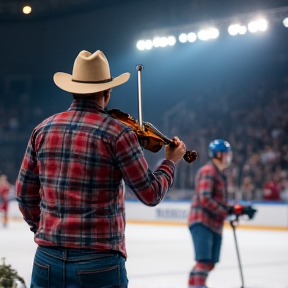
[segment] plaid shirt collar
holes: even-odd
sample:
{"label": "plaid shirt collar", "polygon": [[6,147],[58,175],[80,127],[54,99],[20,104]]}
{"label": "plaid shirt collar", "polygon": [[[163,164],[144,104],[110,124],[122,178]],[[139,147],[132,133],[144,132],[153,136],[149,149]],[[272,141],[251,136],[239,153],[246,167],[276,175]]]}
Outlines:
{"label": "plaid shirt collar", "polygon": [[73,111],[73,110],[90,112],[94,113],[101,112],[106,114],[105,110],[102,107],[95,103],[95,101],[90,99],[74,99],[68,110],[69,111]]}
{"label": "plaid shirt collar", "polygon": [[208,162],[211,163],[214,167],[218,174],[222,178],[224,182],[226,182],[226,178],[227,178],[224,171],[221,171],[215,164],[212,160],[211,160]]}

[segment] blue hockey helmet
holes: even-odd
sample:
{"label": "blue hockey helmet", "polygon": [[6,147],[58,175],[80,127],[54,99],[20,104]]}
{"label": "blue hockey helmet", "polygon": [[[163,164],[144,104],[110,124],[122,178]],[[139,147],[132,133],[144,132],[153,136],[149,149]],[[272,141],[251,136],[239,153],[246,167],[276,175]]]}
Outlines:
{"label": "blue hockey helmet", "polygon": [[229,142],[222,139],[216,139],[212,141],[211,141],[208,148],[208,154],[210,158],[214,158],[217,157],[217,152],[227,152],[231,151],[231,146]]}

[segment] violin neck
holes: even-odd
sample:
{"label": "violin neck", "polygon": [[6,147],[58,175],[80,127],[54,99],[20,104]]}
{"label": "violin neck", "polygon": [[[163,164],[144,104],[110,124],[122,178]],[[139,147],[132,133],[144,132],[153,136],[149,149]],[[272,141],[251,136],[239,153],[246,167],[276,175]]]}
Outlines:
{"label": "violin neck", "polygon": [[167,145],[171,143],[173,141],[167,137],[155,127],[150,123],[148,122],[143,122],[144,124],[144,126],[146,126],[150,128],[151,130],[152,131],[163,140],[165,145]]}

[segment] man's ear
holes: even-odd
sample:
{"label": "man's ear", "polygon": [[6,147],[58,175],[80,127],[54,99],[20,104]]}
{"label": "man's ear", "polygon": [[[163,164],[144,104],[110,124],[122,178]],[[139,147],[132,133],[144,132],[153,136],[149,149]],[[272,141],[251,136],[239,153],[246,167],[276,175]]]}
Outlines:
{"label": "man's ear", "polygon": [[104,106],[105,108],[108,104],[110,100],[110,91],[104,91]]}
{"label": "man's ear", "polygon": [[218,151],[216,155],[217,157],[217,159],[222,160],[222,152]]}

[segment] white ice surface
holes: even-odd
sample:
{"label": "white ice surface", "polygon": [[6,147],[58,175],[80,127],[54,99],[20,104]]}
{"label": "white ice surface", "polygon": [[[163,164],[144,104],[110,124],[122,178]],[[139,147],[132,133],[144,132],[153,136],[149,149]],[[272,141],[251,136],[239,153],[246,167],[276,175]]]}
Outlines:
{"label": "white ice surface", "polygon": [[[186,288],[187,286],[189,272],[194,263],[194,253],[191,238],[189,231],[186,226],[147,225],[127,224],[126,233],[126,242],[128,257],[126,264],[129,281],[129,288]],[[249,230],[237,229],[236,232],[242,264],[245,284],[245,288],[288,288],[288,231]],[[8,228],[0,227],[0,258],[6,257],[6,264],[10,264],[25,280],[28,288],[30,284],[30,277],[36,245],[33,240],[33,235],[25,221],[10,221]],[[207,285],[212,288],[241,288],[241,281],[232,229],[225,229],[223,235],[223,242],[220,262],[210,274]]]}

